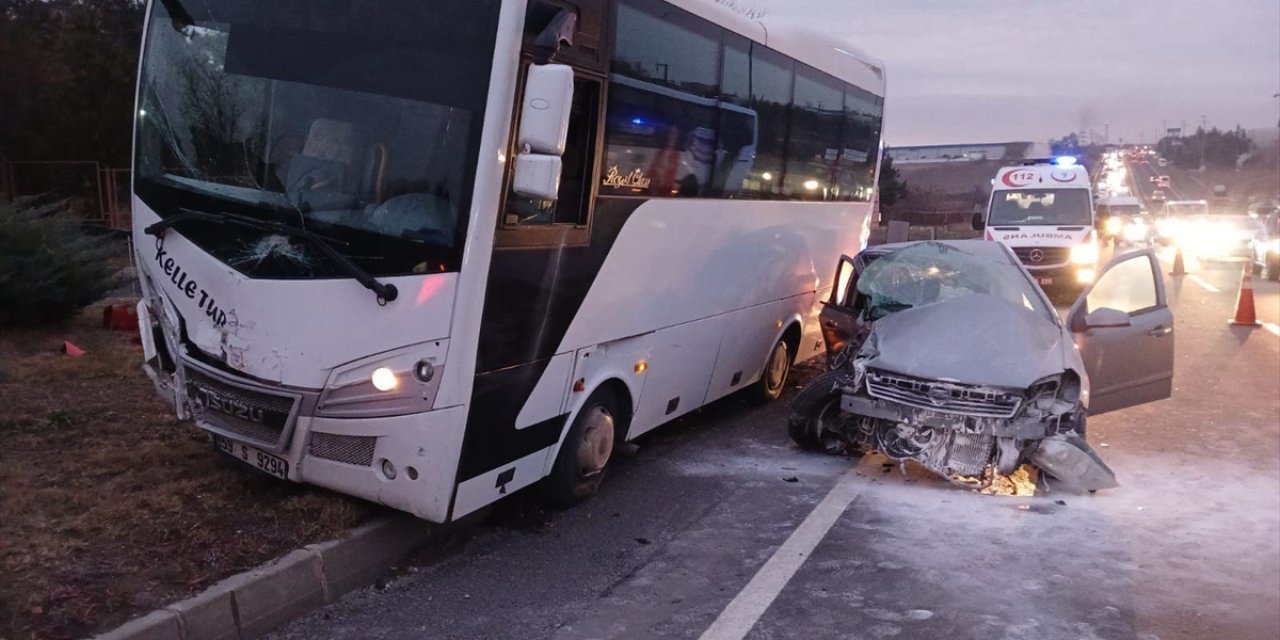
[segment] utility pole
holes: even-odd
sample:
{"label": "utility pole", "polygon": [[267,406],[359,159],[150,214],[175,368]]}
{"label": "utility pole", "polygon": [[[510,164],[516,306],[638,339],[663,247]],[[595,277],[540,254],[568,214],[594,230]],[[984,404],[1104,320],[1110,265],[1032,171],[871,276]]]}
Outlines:
{"label": "utility pole", "polygon": [[1202,114],[1200,130],[1201,144],[1201,155],[1199,171],[1203,174],[1205,170],[1205,155],[1207,140],[1207,117]]}

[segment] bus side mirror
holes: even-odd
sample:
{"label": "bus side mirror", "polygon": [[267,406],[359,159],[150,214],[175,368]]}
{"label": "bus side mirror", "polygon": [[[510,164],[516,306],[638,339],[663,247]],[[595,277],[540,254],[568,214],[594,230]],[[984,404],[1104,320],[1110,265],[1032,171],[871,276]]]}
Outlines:
{"label": "bus side mirror", "polygon": [[574,73],[568,65],[550,64],[546,65],[533,65],[529,67],[522,107],[518,144],[523,153],[534,153],[561,156],[565,151],[574,90]]}
{"label": "bus side mirror", "polygon": [[513,190],[522,196],[545,200],[556,200],[562,170],[561,157],[565,152],[574,91],[574,75],[572,69],[564,64],[530,65],[526,82],[518,136],[519,152],[515,160]]}
{"label": "bus side mirror", "polygon": [[985,227],[984,212],[974,212],[972,219],[972,226],[974,230],[978,231],[982,231]]}
{"label": "bus side mirror", "polygon": [[546,201],[557,201],[559,188],[562,171],[562,160],[558,156],[538,154],[521,154],[516,157],[511,190],[524,197]]}

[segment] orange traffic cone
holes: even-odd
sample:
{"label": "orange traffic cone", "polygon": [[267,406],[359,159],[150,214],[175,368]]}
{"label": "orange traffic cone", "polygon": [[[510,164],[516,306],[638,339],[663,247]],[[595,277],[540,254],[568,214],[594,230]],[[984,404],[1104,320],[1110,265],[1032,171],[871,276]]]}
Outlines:
{"label": "orange traffic cone", "polygon": [[1235,318],[1229,322],[1233,326],[1260,327],[1261,323],[1257,320],[1252,284],[1252,263],[1247,263],[1243,271],[1241,286],[1237,301]]}
{"label": "orange traffic cone", "polygon": [[1170,275],[1175,276],[1179,276],[1186,275],[1185,263],[1181,246],[1177,246],[1173,268]]}
{"label": "orange traffic cone", "polygon": [[85,351],[72,343],[68,341],[64,341],[63,347],[63,351],[67,356],[78,357],[84,355]]}

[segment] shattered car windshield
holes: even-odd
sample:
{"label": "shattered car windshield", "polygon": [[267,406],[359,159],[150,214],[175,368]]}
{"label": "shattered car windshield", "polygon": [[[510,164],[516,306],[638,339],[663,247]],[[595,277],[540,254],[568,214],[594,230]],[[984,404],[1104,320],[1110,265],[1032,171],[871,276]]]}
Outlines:
{"label": "shattered car windshield", "polygon": [[969,296],[984,295],[1002,300],[1015,307],[1048,319],[1056,317],[1044,304],[1040,296],[1018,267],[1001,254],[979,255],[951,245],[936,243],[923,243],[910,246],[881,257],[870,264],[858,278],[857,290],[867,301],[867,311],[871,320],[877,320],[895,312]]}

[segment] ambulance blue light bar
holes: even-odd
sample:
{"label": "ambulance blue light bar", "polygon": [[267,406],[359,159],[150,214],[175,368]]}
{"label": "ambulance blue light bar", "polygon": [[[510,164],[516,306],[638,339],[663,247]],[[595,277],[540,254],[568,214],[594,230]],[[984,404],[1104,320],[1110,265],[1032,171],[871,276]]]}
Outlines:
{"label": "ambulance blue light bar", "polygon": [[1059,167],[1075,167],[1078,163],[1077,158],[1070,156],[1062,156],[1054,159],[1054,164]]}

